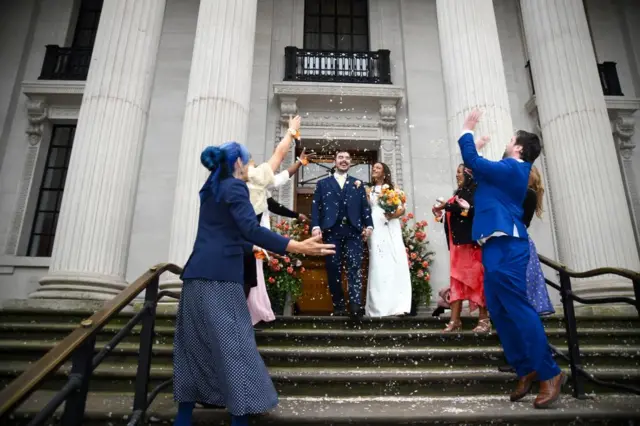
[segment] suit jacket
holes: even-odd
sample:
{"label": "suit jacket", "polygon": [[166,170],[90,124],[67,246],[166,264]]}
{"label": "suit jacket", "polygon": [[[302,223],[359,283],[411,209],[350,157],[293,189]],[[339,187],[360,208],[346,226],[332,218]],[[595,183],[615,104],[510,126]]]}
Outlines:
{"label": "suit jacket", "polygon": [[249,191],[245,182],[235,178],[228,178],[221,181],[218,190],[221,196],[219,202],[209,188],[204,192],[201,201],[197,234],[192,253],[184,268],[182,279],[202,279],[243,283],[244,279],[243,255],[251,253],[254,245],[283,255],[290,240],[260,226],[249,198]]}
{"label": "suit jacket", "polygon": [[373,227],[371,212],[364,184],[356,186],[355,182],[359,180],[347,175],[343,190],[334,176],[330,176],[318,181],[314,194],[312,206],[312,228],[319,227],[323,230],[331,229],[339,220],[338,216],[341,203],[346,203],[346,214],[350,224],[359,230],[361,230],[366,227]]}
{"label": "suit jacket", "polygon": [[472,238],[477,241],[487,238],[497,231],[510,236],[515,236],[521,238],[528,238],[527,229],[523,222],[523,204],[526,195],[531,164],[510,158],[499,161],[490,161],[480,156],[476,149],[473,134],[466,131],[458,140],[464,164],[473,171],[473,176],[477,183],[475,198],[475,214],[472,229]]}
{"label": "suit jacket", "polygon": [[473,186],[462,188],[457,191],[455,195],[465,200],[470,204],[470,208],[468,212],[467,216],[461,216],[462,208],[455,202],[446,202],[444,210],[451,213],[449,220],[445,219],[444,224],[448,247],[450,243],[449,238],[449,233],[451,232],[454,245],[470,244],[476,242],[472,237],[472,224],[475,210],[474,205],[475,183]]}

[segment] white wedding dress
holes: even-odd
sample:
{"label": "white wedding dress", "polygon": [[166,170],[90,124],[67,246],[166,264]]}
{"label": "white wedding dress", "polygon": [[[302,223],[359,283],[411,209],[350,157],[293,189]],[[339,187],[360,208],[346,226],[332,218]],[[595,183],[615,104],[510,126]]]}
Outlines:
{"label": "white wedding dress", "polygon": [[369,247],[369,254],[368,285],[365,312],[368,317],[380,317],[400,315],[410,312],[412,295],[409,269],[407,257],[402,235],[400,219],[393,219],[388,222],[384,215],[384,211],[378,204],[378,196],[382,187],[376,186],[371,188],[369,199],[371,207],[374,229],[368,243]]}

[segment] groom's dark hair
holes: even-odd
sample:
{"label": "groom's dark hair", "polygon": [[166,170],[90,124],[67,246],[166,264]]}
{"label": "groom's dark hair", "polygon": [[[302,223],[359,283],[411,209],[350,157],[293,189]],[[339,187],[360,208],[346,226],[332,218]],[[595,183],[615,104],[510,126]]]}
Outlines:
{"label": "groom's dark hair", "polygon": [[516,133],[516,138],[515,145],[522,147],[521,156],[520,158],[524,161],[533,164],[539,156],[541,152],[541,145],[540,138],[536,134],[522,130],[518,130]]}
{"label": "groom's dark hair", "polygon": [[347,150],[341,149],[343,150],[340,149],[336,150],[334,156],[334,160],[337,159],[338,155],[344,153],[349,154],[347,155],[351,156],[349,152]]}

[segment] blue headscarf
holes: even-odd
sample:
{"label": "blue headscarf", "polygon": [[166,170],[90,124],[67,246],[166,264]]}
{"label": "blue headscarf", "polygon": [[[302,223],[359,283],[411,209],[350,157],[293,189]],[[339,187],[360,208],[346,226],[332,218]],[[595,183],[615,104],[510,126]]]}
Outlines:
{"label": "blue headscarf", "polygon": [[241,159],[242,164],[247,164],[250,159],[250,154],[245,146],[236,142],[233,141],[224,143],[220,146],[210,146],[204,149],[200,158],[202,165],[208,169],[211,173],[199,193],[202,202],[211,194],[215,195],[216,201],[220,201],[220,195],[218,190],[220,181],[233,175],[236,160]]}

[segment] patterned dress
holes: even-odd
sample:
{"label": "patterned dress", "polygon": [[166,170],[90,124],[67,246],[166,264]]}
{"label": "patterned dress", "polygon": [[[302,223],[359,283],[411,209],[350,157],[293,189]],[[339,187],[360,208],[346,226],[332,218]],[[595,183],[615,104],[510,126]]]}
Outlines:
{"label": "patterned dress", "polygon": [[226,407],[231,414],[238,416],[268,412],[278,404],[278,397],[266,367],[257,349],[254,332],[242,284],[238,283],[194,279],[185,280],[177,314],[174,344],[174,397],[177,402],[201,402],[207,404]]}
{"label": "patterned dress", "polygon": [[530,257],[526,272],[527,288],[527,296],[530,303],[540,316],[549,315],[555,313],[552,303],[549,296],[545,279],[538,256],[536,247],[532,239],[529,236]]}

